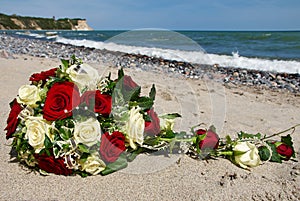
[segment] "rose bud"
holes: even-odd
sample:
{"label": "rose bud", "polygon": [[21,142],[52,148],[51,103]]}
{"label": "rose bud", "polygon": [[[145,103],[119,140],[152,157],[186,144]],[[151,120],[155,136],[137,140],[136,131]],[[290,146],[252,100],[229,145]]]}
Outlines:
{"label": "rose bud", "polygon": [[285,160],[289,160],[292,156],[294,154],[294,150],[291,148],[293,147],[291,147],[286,144],[282,142],[276,142],[275,144],[277,153]]}
{"label": "rose bud", "polygon": [[51,77],[55,77],[56,75],[57,68],[52,68],[52,69],[45,71],[40,72],[42,73],[36,73],[32,74],[29,80],[33,82],[37,82],[42,81],[44,83],[45,83],[47,79]]}
{"label": "rose bud", "polygon": [[19,122],[18,116],[23,109],[21,105],[18,103],[16,99],[15,99],[10,103],[11,110],[9,114],[9,116],[7,120],[7,125],[5,129],[3,129],[7,131],[6,136],[7,139],[11,138],[13,133],[15,133],[17,126]]}
{"label": "rose bud", "polygon": [[219,144],[219,138],[217,134],[211,130],[207,130],[207,131],[203,129],[200,129],[196,131],[197,135],[202,135],[206,134],[206,137],[202,140],[200,141],[199,146],[200,149],[217,149]]}

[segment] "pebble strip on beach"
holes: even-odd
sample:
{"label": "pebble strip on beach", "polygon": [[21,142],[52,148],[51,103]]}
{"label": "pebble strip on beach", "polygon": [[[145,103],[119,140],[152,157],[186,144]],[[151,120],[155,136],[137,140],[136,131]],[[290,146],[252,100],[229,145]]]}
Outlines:
{"label": "pebble strip on beach", "polygon": [[261,88],[279,89],[296,93],[300,93],[300,74],[294,74],[271,72],[230,67],[222,67],[217,64],[212,66],[208,65],[194,64],[179,61],[169,60],[141,55],[137,55],[98,49],[82,47],[48,41],[16,37],[4,34],[0,34],[0,57],[9,58],[14,58],[13,55],[24,54],[36,57],[49,58],[69,58],[74,55],[80,58],[85,62],[96,63],[100,63],[111,66],[127,68],[139,68],[146,71],[162,71],[171,75],[180,76],[178,75],[191,79],[213,79],[219,82],[236,85],[257,86]]}

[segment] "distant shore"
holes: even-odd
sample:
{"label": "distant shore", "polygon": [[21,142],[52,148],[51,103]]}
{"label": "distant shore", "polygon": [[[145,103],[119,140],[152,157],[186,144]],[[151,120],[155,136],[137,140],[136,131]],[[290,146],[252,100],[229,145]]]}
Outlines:
{"label": "distant shore", "polygon": [[181,76],[190,79],[209,79],[224,83],[225,85],[229,87],[233,85],[254,86],[259,88],[277,90],[282,90],[296,93],[300,93],[300,74],[294,74],[270,72],[255,70],[244,69],[220,66],[216,64],[212,66],[208,65],[193,64],[179,61],[169,60],[141,55],[129,54],[121,52],[102,50],[80,46],[76,46],[48,41],[23,38],[4,34],[0,34],[0,52],[2,57],[13,58],[15,54],[23,54],[43,58],[70,58],[73,54],[82,59],[86,62],[103,64],[109,66],[128,68],[139,68],[146,71],[160,71],[177,76]]}
{"label": "distant shore", "polygon": [[15,14],[11,15],[7,15],[2,13],[0,13],[0,30],[93,30],[87,23],[87,19],[76,18],[72,18],[74,19],[68,18],[56,19],[54,15],[52,18],[33,17],[25,16],[20,16]]}

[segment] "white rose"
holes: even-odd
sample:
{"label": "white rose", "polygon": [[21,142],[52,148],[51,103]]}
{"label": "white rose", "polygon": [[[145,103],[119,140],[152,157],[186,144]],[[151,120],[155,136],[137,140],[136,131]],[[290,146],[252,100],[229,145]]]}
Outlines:
{"label": "white rose", "polygon": [[81,170],[84,171],[85,171],[93,175],[97,175],[98,174],[103,170],[104,170],[106,166],[104,162],[102,161],[98,155],[99,154],[92,154],[87,158],[83,164],[81,164]]}
{"label": "white rose", "polygon": [[100,125],[97,119],[91,118],[89,118],[89,119],[83,122],[80,122],[75,124],[74,133],[74,139],[77,144],[80,143],[82,143],[88,146],[91,146],[95,144],[99,141],[100,141],[101,131]]}
{"label": "white rose", "polygon": [[19,88],[18,93],[17,102],[21,104],[31,105],[31,106],[35,104],[36,102],[41,100],[40,96],[39,95],[39,88],[34,85],[24,85]]}
{"label": "white rose", "polygon": [[79,65],[73,65],[69,67],[66,71],[66,73],[68,73],[70,78],[76,83],[80,90],[81,91],[86,88],[89,90],[95,90],[97,86],[97,84],[99,77],[98,71],[92,67],[87,64],[81,64]]}
{"label": "white rose", "polygon": [[260,163],[260,156],[259,156],[257,147],[253,144],[248,142],[238,142],[234,147],[233,149],[234,153],[234,159],[237,164],[241,167],[245,169],[246,169],[249,167],[255,167],[259,165]]}
{"label": "white rose", "polygon": [[26,131],[25,138],[28,139],[28,143],[35,149],[35,153],[39,153],[40,151],[44,146],[45,135],[48,135],[49,137],[49,125],[41,118],[43,117],[31,117],[25,121]]}
{"label": "white rose", "polygon": [[134,149],[136,149],[137,148],[135,144],[135,142],[141,145],[143,144],[144,137],[143,136],[145,126],[145,122],[143,118],[143,116],[140,112],[140,108],[138,106],[137,108],[133,107],[129,112],[129,118],[125,125],[125,131],[128,142],[129,140],[129,145]]}

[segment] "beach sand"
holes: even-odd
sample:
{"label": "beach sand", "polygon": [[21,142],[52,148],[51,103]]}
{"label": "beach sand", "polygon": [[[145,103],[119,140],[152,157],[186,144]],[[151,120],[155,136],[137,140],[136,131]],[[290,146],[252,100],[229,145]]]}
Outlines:
{"label": "beach sand", "polygon": [[[6,141],[4,130],[9,110],[9,102],[16,97],[18,89],[21,85],[29,84],[28,78],[32,73],[58,66],[61,62],[57,59],[49,59],[32,57],[24,55],[14,55],[15,59],[0,58],[1,78],[0,88],[1,96],[0,113],[1,117],[0,154],[0,181],[2,185],[0,189],[0,200],[296,200],[300,200],[300,163],[292,160],[278,164],[269,162],[249,171],[237,167],[225,159],[203,161],[195,160],[185,155],[175,155],[170,158],[165,158],[161,156],[140,156],[124,170],[105,176],[95,176],[84,178],[77,176],[68,177],[53,175],[46,177],[22,167],[16,162],[10,162],[10,141]],[[188,131],[190,127],[203,122],[207,127],[211,124],[216,125],[218,134],[222,137],[230,134],[233,138],[240,130],[252,133],[260,132],[269,135],[286,129],[300,123],[300,95],[281,91],[277,92],[254,88],[231,85],[227,85],[209,80],[189,80],[184,78],[168,75],[158,71],[152,72],[147,72],[136,69],[125,69],[125,73],[131,76],[142,88],[142,93],[148,93],[152,84],[156,84],[157,92],[155,107],[158,113],[179,112],[183,117],[176,122],[175,130],[183,130]],[[110,70],[115,77],[118,69],[93,63],[91,65],[97,69],[100,74],[107,75]],[[297,161],[299,161],[300,143],[300,131],[299,127],[293,135],[294,144],[297,154]]]}

